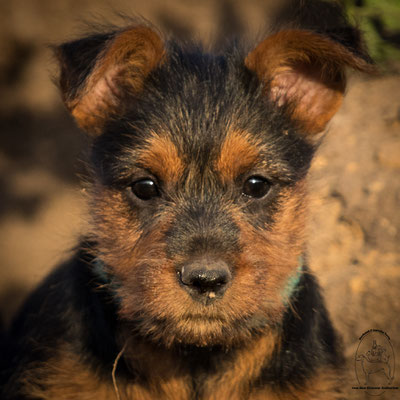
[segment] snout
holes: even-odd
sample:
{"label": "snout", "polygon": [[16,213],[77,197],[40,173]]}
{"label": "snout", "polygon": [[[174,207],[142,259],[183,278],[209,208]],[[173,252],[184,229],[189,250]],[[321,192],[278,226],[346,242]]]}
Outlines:
{"label": "snout", "polygon": [[227,289],[230,285],[232,280],[232,274],[226,262],[222,260],[214,260],[204,257],[199,259],[185,263],[177,272],[179,280],[183,288],[196,300],[208,303],[213,300],[222,297]]}

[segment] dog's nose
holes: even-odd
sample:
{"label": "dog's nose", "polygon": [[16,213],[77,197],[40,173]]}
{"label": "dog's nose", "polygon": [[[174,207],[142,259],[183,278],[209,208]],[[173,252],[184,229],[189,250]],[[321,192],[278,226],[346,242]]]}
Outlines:
{"label": "dog's nose", "polygon": [[181,282],[189,293],[198,297],[213,299],[222,296],[232,280],[232,275],[228,266],[223,260],[211,260],[206,258],[202,258],[185,264],[178,272],[179,277]]}

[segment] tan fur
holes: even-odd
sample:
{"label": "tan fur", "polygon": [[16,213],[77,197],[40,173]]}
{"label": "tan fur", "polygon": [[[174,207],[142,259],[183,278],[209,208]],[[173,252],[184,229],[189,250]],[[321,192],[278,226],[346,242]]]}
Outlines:
{"label": "tan fur", "polygon": [[259,159],[260,153],[262,149],[259,143],[255,143],[255,139],[245,132],[231,131],[227,135],[222,145],[220,153],[216,163],[216,170],[219,172],[220,176],[224,182],[231,182],[238,176],[245,171],[251,169]]}
{"label": "tan fur", "polygon": [[107,400],[115,398],[115,394],[112,386],[100,379],[95,372],[74,354],[64,351],[60,351],[58,355],[44,364],[26,371],[21,381],[21,394],[25,394],[31,398],[43,400],[75,400],[79,398],[81,400],[89,400],[93,399],[102,400]]}
{"label": "tan fur", "polygon": [[[279,342],[279,338],[275,334],[271,333],[252,341],[246,346],[238,350],[233,358],[227,358],[219,362],[217,374],[206,378],[201,389],[199,400],[341,400],[344,394],[337,391],[339,375],[337,370],[325,369],[320,371],[301,387],[290,387],[282,392],[267,385],[262,390],[250,386],[259,375],[266,360],[270,359]],[[111,380],[111,367],[108,377],[102,375],[78,356],[63,349],[45,365],[27,371],[20,383],[20,393],[39,400],[93,400],[103,400],[118,399],[115,388]],[[127,381],[118,376],[117,367],[116,382],[120,400],[192,400],[191,391],[191,381],[188,374],[168,350],[151,347],[143,343],[132,343],[123,355],[126,361],[138,366],[143,373],[151,377],[150,381],[144,382]]]}
{"label": "tan fur", "polygon": [[[169,225],[171,216],[159,216],[160,220],[143,237],[121,193],[97,184],[93,189],[97,212],[95,216],[97,227],[95,231],[102,259],[112,268],[112,272],[123,284],[117,295],[122,299],[120,313],[121,319],[128,320],[138,312],[148,318],[160,318],[169,320],[164,332],[150,322],[138,327],[146,337],[164,341],[166,348],[137,341],[129,330],[129,323],[121,331],[120,344],[128,343],[121,358],[151,379],[145,384],[141,382],[127,382],[120,378],[116,367],[116,383],[121,400],[191,400],[192,382],[187,367],[168,347],[175,341],[183,340],[187,343],[205,344],[222,343],[228,347],[233,345],[232,336],[240,343],[240,347],[231,350],[233,354],[216,361],[216,373],[203,379],[200,400],[262,400],[320,399],[335,400],[339,398],[333,392],[336,382],[333,375],[323,372],[301,390],[297,388],[283,393],[277,393],[275,388],[267,387],[259,391],[251,386],[280,343],[279,333],[267,329],[258,335],[243,331],[233,331],[225,330],[237,319],[246,318],[254,314],[267,315],[272,322],[281,320],[283,312],[281,290],[288,276],[292,274],[297,266],[297,256],[301,253],[303,244],[305,181],[285,191],[273,230],[267,232],[255,229],[247,222],[241,210],[231,205],[230,212],[234,215],[241,231],[240,237],[242,252],[232,256],[236,271],[235,280],[217,307],[209,306],[205,308],[192,300],[187,293],[178,287],[172,260],[168,260],[165,254],[165,232]],[[62,400],[83,399],[117,399],[111,379],[112,370],[110,366],[110,380],[105,380],[82,359],[67,352],[62,352],[44,366],[30,372],[25,377],[25,390],[42,400],[58,399]],[[270,300],[265,305],[262,298]]]}
{"label": "tan fur", "polygon": [[181,176],[184,170],[184,165],[182,159],[179,157],[177,149],[173,142],[166,136],[162,136],[154,134],[146,141],[146,148],[140,151],[138,162],[142,167],[149,170],[164,183],[167,184],[176,183]]}
{"label": "tan fur", "polygon": [[[208,200],[215,192],[219,197],[219,178],[226,187],[237,188],[238,177],[261,166],[268,171],[283,169],[279,162],[264,156],[262,142],[249,133],[237,129],[228,131],[213,165],[199,168],[191,159],[192,154],[182,155],[169,135],[178,133],[151,132],[142,148],[128,148],[137,166],[153,174],[165,196],[154,198],[145,206],[129,191],[129,183],[124,188],[105,185],[94,177],[90,203],[92,222],[91,241],[96,242],[94,266],[106,268],[110,278],[108,295],[112,296],[117,309],[116,342],[120,349],[113,365],[102,365],[110,371],[101,370],[83,353],[77,354],[65,344],[58,347],[48,361],[28,368],[19,380],[21,393],[40,400],[109,400],[195,400],[208,400],[338,400],[338,371],[326,369],[319,371],[301,386],[281,388],[261,382],[262,371],[279,354],[282,339],[280,329],[288,301],[284,290],[289,278],[297,273],[299,256],[304,253],[306,187],[305,180],[281,186],[269,205],[258,199],[246,199],[233,189],[230,196],[209,203],[229,222],[219,224],[207,217],[207,207],[197,210],[190,203]],[[259,44],[245,59],[245,65],[264,82],[269,96],[280,106],[288,103],[292,118],[306,135],[311,136],[323,130],[340,106],[345,88],[344,67],[350,66],[357,70],[370,71],[370,66],[341,45],[319,34],[298,30],[289,30],[274,34]],[[117,111],[123,117],[124,100],[134,101],[141,93],[147,76],[165,60],[164,44],[158,34],[144,25],[118,32],[95,59],[93,68],[83,84],[64,93],[66,105],[82,128],[97,136]],[[218,283],[226,286],[223,295],[197,299],[180,280],[185,262],[192,261],[199,255],[213,257],[229,266],[235,279]],[[273,221],[263,226],[261,219],[255,225],[251,206],[274,208]],[[193,239],[195,250],[178,247],[186,234]],[[195,221],[188,227],[173,226],[183,214]],[[213,246],[213,237],[230,242],[224,247]],[[121,373],[121,362],[133,373],[126,376]],[[218,350],[208,356],[201,353],[212,349],[212,345]],[[209,243],[199,243],[205,236]],[[211,363],[209,371],[201,368]],[[197,360],[201,365],[190,365]]]}
{"label": "tan fur", "polygon": [[[117,398],[116,391],[111,382],[111,368],[109,379],[105,379],[83,360],[76,355],[62,350],[58,356],[51,360],[44,366],[27,372],[24,377],[23,392],[35,398],[42,400],[51,400],[94,399],[105,400]],[[126,361],[137,367],[151,379],[144,384],[140,382],[127,382],[118,378],[118,372],[116,376],[116,383],[121,400],[127,399],[154,400],[191,400],[191,387],[190,378],[188,374],[168,350],[154,347],[144,343],[132,342],[127,348],[123,355]],[[251,380],[257,378],[266,359],[270,357],[275,347],[277,338],[273,334],[269,334],[251,342],[248,346],[238,351],[234,358],[223,360],[217,367],[220,372],[206,380],[202,389],[203,394],[200,399],[209,400],[225,399],[229,400],[246,398],[249,394]]]}
{"label": "tan fur", "polygon": [[[120,192],[100,186],[95,186],[93,207],[95,224],[94,235],[98,244],[99,256],[111,270],[113,275],[122,284],[117,293],[121,299],[120,316],[129,321],[137,315],[147,316],[137,328],[146,336],[162,341],[168,346],[177,341],[200,345],[223,344],[230,347],[234,342],[241,343],[251,339],[252,333],[234,322],[264,314],[273,322],[279,322],[284,310],[283,299],[281,293],[288,277],[295,273],[298,256],[303,252],[304,238],[304,203],[305,191],[304,182],[300,182],[293,188],[287,189],[281,202],[281,210],[276,216],[276,221],[271,231],[256,229],[246,221],[245,215],[239,206],[226,206],[226,211],[232,215],[240,230],[240,243],[242,251],[237,254],[224,254],[224,259],[233,266],[236,272],[231,287],[214,307],[213,303],[206,307],[192,299],[186,291],[179,287],[175,267],[183,261],[177,255],[165,256],[165,234],[174,216],[172,209],[155,217],[154,226],[149,226],[147,233],[142,233],[131,209]],[[162,325],[157,324],[159,320],[164,321]],[[259,299],[268,299],[265,303]]]}
{"label": "tan fur", "polygon": [[340,379],[343,383],[339,371],[327,368],[316,372],[314,377],[308,381],[304,382],[302,387],[291,387],[284,391],[271,390],[269,387],[255,391],[245,400],[344,400],[345,398],[343,392],[337,388],[345,384],[339,385],[338,383]]}
{"label": "tan fur", "polygon": [[205,383],[203,389],[203,399],[212,400],[226,399],[233,400],[248,399],[251,395],[251,384],[260,374],[263,367],[271,357],[274,351],[279,345],[279,338],[275,332],[270,332],[252,341],[247,345],[237,351],[236,357],[232,360],[227,361],[221,365],[217,374],[209,378]]}
{"label": "tan fur", "polygon": [[118,395],[121,400],[153,400],[157,399],[180,400],[186,400],[190,399],[189,389],[180,375],[176,374],[177,368],[171,359],[167,360],[160,358],[155,359],[151,357],[152,353],[146,354],[140,353],[140,346],[135,356],[140,355],[143,364],[151,364],[154,379],[145,386],[140,383],[129,382],[116,378],[118,393],[111,380],[111,368],[108,378],[93,370],[91,366],[74,354],[66,352],[62,352],[56,357],[52,359],[45,365],[26,372],[21,383],[21,394],[26,394],[35,399],[46,400],[105,400],[118,399]]}
{"label": "tan fur", "polygon": [[129,267],[129,257],[139,238],[142,233],[137,219],[133,218],[131,208],[124,198],[121,191],[105,187],[98,182],[91,187],[91,199],[92,225],[92,236],[98,243],[99,257],[112,267],[119,266],[122,270]]}
{"label": "tan fur", "polygon": [[344,67],[349,66],[356,70],[367,72],[372,72],[373,68],[364,60],[355,56],[343,46],[332,40],[318,34],[299,30],[287,30],[272,35],[260,43],[245,59],[245,65],[257,74],[260,79],[265,82],[270,90],[269,96],[280,103],[289,102],[293,104],[293,116],[300,124],[305,133],[311,134],[320,133],[339,108],[341,104],[346,83],[344,72]]}
{"label": "tan fur", "polygon": [[143,26],[139,26],[123,31],[117,35],[99,57],[93,70],[84,86],[74,99],[66,99],[66,104],[78,123],[80,127],[92,134],[100,134],[105,122],[115,110],[122,106],[121,101],[124,97],[124,90],[132,94],[138,94],[142,89],[144,80],[149,73],[161,63],[164,56],[164,46],[159,36],[150,28]]}
{"label": "tan fur", "polygon": [[[237,278],[240,282],[241,274],[252,277],[255,271],[261,271],[257,280],[257,284],[251,291],[243,292],[239,285],[235,293],[239,300],[244,299],[251,305],[253,304],[250,300],[254,297],[254,306],[256,310],[265,312],[272,321],[279,322],[284,311],[283,304],[282,291],[288,278],[295,273],[298,266],[298,258],[304,250],[305,232],[305,182],[301,181],[293,188],[287,189],[281,204],[281,208],[275,217],[275,222],[271,230],[257,229],[247,222],[244,216],[235,216],[236,222],[240,229],[240,241],[242,249],[237,268]],[[263,298],[268,299],[268,304],[263,306],[259,300]],[[242,307],[247,307],[243,302]]]}

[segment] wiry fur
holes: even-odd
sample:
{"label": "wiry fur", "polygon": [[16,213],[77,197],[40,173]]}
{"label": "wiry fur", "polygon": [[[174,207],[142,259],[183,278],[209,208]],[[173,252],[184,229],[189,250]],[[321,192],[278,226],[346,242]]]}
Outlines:
{"label": "wiry fur", "polygon": [[[306,177],[319,136],[339,106],[345,89],[345,66],[368,72],[371,68],[356,30],[346,23],[338,7],[329,5],[337,21],[317,26],[313,14],[325,1],[291,2],[299,14],[282,12],[269,36],[249,52],[234,46],[222,53],[204,53],[199,48],[162,40],[158,33],[143,24],[66,43],[57,49],[61,67],[60,86],[66,106],[79,124],[92,138],[90,203],[91,231],[71,261],[59,267],[29,298],[10,331],[3,381],[3,399],[108,399],[115,395],[121,399],[341,399],[340,367],[343,359],[315,279],[301,260],[305,252]],[[185,266],[206,261],[226,265],[231,278],[223,295],[194,296],[180,277]],[[247,195],[244,188],[250,177],[263,177],[270,191],[258,197]],[[134,184],[150,178],[158,192],[145,200],[135,193]]]}

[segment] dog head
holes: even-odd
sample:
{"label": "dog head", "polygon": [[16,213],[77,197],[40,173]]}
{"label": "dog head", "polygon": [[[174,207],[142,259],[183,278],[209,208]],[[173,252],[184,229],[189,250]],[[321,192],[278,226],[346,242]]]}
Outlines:
{"label": "dog head", "polygon": [[120,318],[133,326],[137,333],[169,346],[177,342],[199,346],[223,345],[227,346],[247,340],[251,336],[280,323],[288,300],[285,289],[298,268],[298,260],[304,250],[305,206],[306,199],[305,178],[320,134],[339,107],[345,90],[345,67],[368,71],[368,63],[339,43],[324,35],[298,29],[289,29],[275,32],[246,53],[236,48],[223,54],[208,54],[197,48],[164,41],[155,30],[146,26],[134,26],[118,31],[96,35],[62,45],[58,49],[61,70],[60,85],[65,103],[79,125],[93,138],[91,163],[94,172],[91,192],[92,234],[96,243],[96,255],[112,281]]}

